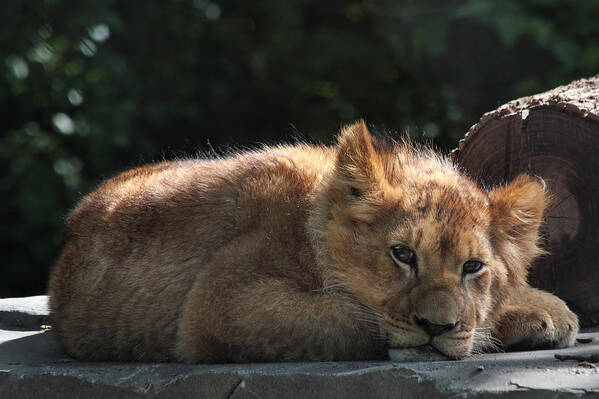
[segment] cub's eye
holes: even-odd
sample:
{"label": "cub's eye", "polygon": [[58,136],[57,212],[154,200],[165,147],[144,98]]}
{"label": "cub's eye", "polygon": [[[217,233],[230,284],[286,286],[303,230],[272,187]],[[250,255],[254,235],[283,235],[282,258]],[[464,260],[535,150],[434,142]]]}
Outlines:
{"label": "cub's eye", "polygon": [[481,270],[484,266],[485,265],[481,262],[476,260],[470,260],[463,264],[463,273],[466,274],[470,274],[475,273]]}
{"label": "cub's eye", "polygon": [[396,262],[400,262],[414,267],[416,266],[416,254],[409,248],[405,246],[401,245],[396,245],[398,246],[391,247],[391,256]]}

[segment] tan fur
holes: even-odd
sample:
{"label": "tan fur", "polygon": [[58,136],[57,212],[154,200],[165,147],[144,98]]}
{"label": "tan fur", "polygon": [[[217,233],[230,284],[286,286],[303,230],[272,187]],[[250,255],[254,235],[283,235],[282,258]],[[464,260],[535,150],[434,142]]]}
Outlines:
{"label": "tan fur", "polygon": [[[69,219],[68,240],[52,271],[49,285],[50,303],[55,331],[69,354],[80,359],[208,362],[302,360],[347,360],[385,357],[386,347],[410,347],[429,343],[450,357],[460,358],[498,343],[535,347],[568,345],[578,329],[577,318],[558,297],[530,288],[526,282],[528,264],[540,253],[538,232],[547,200],[542,183],[525,175],[508,185],[486,193],[442,157],[406,143],[390,143],[371,137],[363,121],[342,129],[337,147],[322,147],[306,145],[284,146],[238,154],[223,159],[174,161],[133,169],[109,180],[82,200]],[[411,247],[418,259],[417,271],[393,261],[389,251],[397,243]],[[416,318],[456,328],[431,338],[415,322]],[[487,265],[477,274],[463,275],[461,266],[472,258]]]}

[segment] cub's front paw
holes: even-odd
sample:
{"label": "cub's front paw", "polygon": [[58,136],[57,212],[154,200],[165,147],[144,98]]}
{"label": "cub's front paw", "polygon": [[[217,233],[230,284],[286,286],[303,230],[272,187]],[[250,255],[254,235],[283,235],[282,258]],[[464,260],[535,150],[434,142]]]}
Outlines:
{"label": "cub's front paw", "polygon": [[567,347],[573,345],[575,337],[578,331],[578,317],[570,311],[564,302],[554,295],[541,291],[530,289],[526,296],[518,296],[518,303],[513,303],[504,308],[494,327],[495,336],[500,339],[506,350],[550,349]]}

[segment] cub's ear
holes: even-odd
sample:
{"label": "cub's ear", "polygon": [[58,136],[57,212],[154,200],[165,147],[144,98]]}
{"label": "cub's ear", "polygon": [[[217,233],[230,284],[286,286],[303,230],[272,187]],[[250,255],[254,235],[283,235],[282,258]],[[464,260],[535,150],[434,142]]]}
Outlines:
{"label": "cub's ear", "polygon": [[539,247],[539,229],[544,213],[549,201],[543,180],[523,174],[518,176],[507,186],[497,188],[488,193],[491,201],[492,223],[492,237],[495,245],[516,275],[514,276],[517,280],[526,281],[528,267],[533,259],[546,252]]}
{"label": "cub's ear", "polygon": [[355,196],[359,196],[366,192],[372,191],[384,181],[385,177],[382,162],[373,145],[373,139],[363,120],[360,120],[343,128],[338,138],[338,152],[336,168],[337,187]]}

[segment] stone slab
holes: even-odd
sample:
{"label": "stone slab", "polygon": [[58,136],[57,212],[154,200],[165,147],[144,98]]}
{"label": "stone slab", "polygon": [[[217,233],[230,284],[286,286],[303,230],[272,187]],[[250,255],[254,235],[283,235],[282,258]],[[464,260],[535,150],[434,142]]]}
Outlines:
{"label": "stone slab", "polygon": [[11,298],[6,298],[0,299],[0,328],[5,329],[39,330],[41,325],[47,323],[49,311],[48,307],[47,296],[31,296],[33,297]]}
{"label": "stone slab", "polygon": [[577,361],[559,361],[554,358],[555,353],[582,356],[599,353],[599,329],[592,329],[578,335],[593,341],[566,349],[477,355],[461,361],[407,362],[381,361],[355,362],[281,363],[210,365],[195,365],[172,363],[138,363],[78,362],[65,356],[52,331],[0,331],[0,398],[61,398],[65,397],[104,398],[306,398],[407,398],[494,398],[499,395],[516,398],[599,398],[599,369],[595,367],[584,367]]}

